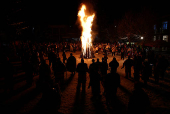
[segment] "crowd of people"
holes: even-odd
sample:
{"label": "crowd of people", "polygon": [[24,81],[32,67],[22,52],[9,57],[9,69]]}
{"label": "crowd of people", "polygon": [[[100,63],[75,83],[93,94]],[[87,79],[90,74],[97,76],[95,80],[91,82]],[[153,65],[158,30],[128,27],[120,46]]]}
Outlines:
{"label": "crowd of people", "polygon": [[[23,70],[24,70],[28,86],[31,86],[33,82],[33,78],[35,75],[39,75],[39,79],[37,83],[37,87],[38,87],[42,90],[44,98],[49,98],[50,91],[60,91],[60,89],[64,88],[64,72],[69,71],[73,77],[77,71],[78,73],[78,80],[77,91],[79,94],[81,85],[82,85],[82,92],[85,93],[86,89],[86,74],[89,73],[90,81],[88,88],[92,87],[91,88],[93,96],[93,99],[100,99],[101,95],[100,94],[100,83],[102,83],[104,90],[104,94],[106,98],[106,102],[108,105],[114,103],[116,96],[117,89],[120,85],[120,76],[117,72],[117,68],[119,67],[119,62],[115,59],[115,54],[121,54],[121,59],[124,59],[128,55],[128,59],[125,60],[122,68],[126,67],[125,68],[125,74],[126,74],[125,78],[132,78],[131,70],[132,66],[134,69],[135,91],[135,95],[137,91],[147,99],[146,95],[144,94],[139,83],[141,78],[146,86],[150,76],[154,76],[156,84],[159,82],[159,77],[164,78],[164,74],[166,69],[169,65],[168,60],[162,55],[156,55],[153,50],[146,49],[136,45],[131,46],[125,45],[109,44],[105,45],[101,43],[93,45],[93,49],[95,53],[104,52],[104,56],[101,63],[98,58],[96,62],[93,58],[91,63],[89,69],[83,58],[82,58],[80,63],[76,66],[76,59],[71,52],[70,57],[67,58],[65,53],[66,51],[75,52],[81,50],[81,43],[69,43],[65,42],[57,44],[58,43],[40,43],[24,42],[14,43],[4,46],[1,43],[1,52],[3,56],[1,56],[1,69],[4,75],[6,83],[6,89],[12,89],[13,85],[12,81],[13,75],[15,72],[11,62],[14,58],[22,62]],[[112,53],[113,59],[108,65],[107,58],[108,60],[107,54]],[[129,104],[129,110],[131,110],[131,105],[134,105],[136,98],[131,98]],[[60,60],[59,53],[62,50],[63,61]],[[48,57],[49,64],[46,63],[44,56]],[[55,78],[54,81],[51,77],[53,71],[53,73]],[[107,73],[109,66],[111,69],[110,73]],[[58,98],[57,101],[61,103]]]}

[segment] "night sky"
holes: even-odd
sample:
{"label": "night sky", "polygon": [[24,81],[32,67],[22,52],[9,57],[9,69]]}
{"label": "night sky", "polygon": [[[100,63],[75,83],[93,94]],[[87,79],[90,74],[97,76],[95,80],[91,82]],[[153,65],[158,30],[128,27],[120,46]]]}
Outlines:
{"label": "night sky", "polygon": [[[84,1],[88,2],[88,0],[83,0],[85,1],[80,0],[60,0],[62,1],[54,0],[56,1],[52,0],[45,1],[35,2],[35,0],[9,0],[7,1],[1,2],[1,24],[6,19],[6,15],[8,15],[12,13],[12,9],[16,10],[14,9],[20,8],[24,9],[20,15],[19,14],[18,18],[20,17],[24,19],[24,20],[28,20],[30,23],[41,24],[65,24],[72,25],[76,22],[78,10],[78,8],[80,5],[80,3],[84,2]],[[101,0],[93,0],[94,8],[95,9],[97,13],[97,17],[104,15],[108,18],[108,21],[111,21],[115,19],[120,19],[127,11],[131,10],[136,12],[140,12],[142,8],[146,7],[147,8],[151,9],[154,13],[161,15],[170,14],[169,12],[168,3],[162,1],[157,3],[155,2],[152,3],[143,1],[141,2],[137,1],[135,2],[127,1],[125,2],[121,1]],[[19,6],[18,4],[18,6],[13,3],[16,1],[21,1]]]}

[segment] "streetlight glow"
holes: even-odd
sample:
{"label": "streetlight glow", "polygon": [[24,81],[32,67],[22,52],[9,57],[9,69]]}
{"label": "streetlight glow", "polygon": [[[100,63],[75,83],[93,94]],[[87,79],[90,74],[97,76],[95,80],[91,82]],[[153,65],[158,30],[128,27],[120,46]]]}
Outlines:
{"label": "streetlight glow", "polygon": [[143,39],[143,37],[140,38]]}

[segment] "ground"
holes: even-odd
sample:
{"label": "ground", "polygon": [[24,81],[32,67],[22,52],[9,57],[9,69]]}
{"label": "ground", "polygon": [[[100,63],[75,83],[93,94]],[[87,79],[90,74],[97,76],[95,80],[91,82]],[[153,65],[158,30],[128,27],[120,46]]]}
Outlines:
{"label": "ground", "polygon": [[[104,98],[103,91],[104,91],[102,85],[101,86],[101,93],[102,97],[100,102],[94,102],[91,98],[92,96],[91,89],[92,88],[88,89],[89,80],[89,76],[87,72],[86,94],[83,96],[80,92],[80,95],[76,94],[76,89],[78,76],[78,72],[72,77],[70,72],[65,72],[65,81],[66,85],[65,89],[61,92],[61,100],[62,102],[60,107],[58,110],[55,108],[48,110],[44,108],[40,107],[41,103],[41,101],[42,93],[38,92],[36,88],[36,84],[35,83],[39,76],[35,76],[33,86],[29,87],[24,86],[26,82],[23,77],[24,77],[24,73],[21,72],[19,75],[19,73],[14,76],[19,78],[16,78],[16,83],[14,86],[14,91],[12,95],[6,96],[6,99],[1,97],[3,99],[1,105],[1,111],[5,110],[5,113],[3,112],[5,114],[9,112],[11,113],[22,114],[45,113],[49,113],[47,114],[53,113],[74,114],[78,114],[83,113],[81,114],[100,113],[107,114],[116,112],[116,108],[110,109],[107,108],[106,103],[105,96]],[[167,70],[165,75],[166,75],[164,80],[160,80],[160,84],[155,84],[154,82],[154,78],[150,77],[148,84],[148,87],[143,88],[149,97],[151,103],[151,107],[148,111],[147,114],[169,114],[170,112],[170,88],[169,90],[170,84],[170,79],[169,70]],[[121,82],[117,92],[118,103],[116,107],[119,112],[124,114],[126,113],[130,95],[131,95],[134,88],[133,74],[131,79],[126,79],[125,76],[125,69],[120,69],[123,65],[124,60],[120,60],[120,55],[116,55],[115,57],[119,63],[119,66],[117,71],[120,75]],[[80,52],[77,52],[72,55],[76,57],[76,64],[80,63],[81,58],[80,57]],[[95,61],[99,58],[101,62],[103,55],[104,54],[100,53],[99,54],[95,54]],[[88,64],[88,66],[92,63],[92,59],[85,59],[84,62]],[[108,58],[108,63],[114,58],[109,53]],[[70,52],[66,52],[67,59],[70,55]],[[59,55],[61,58],[62,61],[62,52]],[[132,75],[133,73],[133,67],[132,69]],[[140,81],[143,83],[142,79]],[[0,83],[2,87],[2,85],[4,84]],[[48,63],[48,60],[45,61]],[[108,70],[109,74],[110,70]],[[18,63],[15,64],[19,64],[19,61]],[[47,56],[46,59],[48,59]]]}

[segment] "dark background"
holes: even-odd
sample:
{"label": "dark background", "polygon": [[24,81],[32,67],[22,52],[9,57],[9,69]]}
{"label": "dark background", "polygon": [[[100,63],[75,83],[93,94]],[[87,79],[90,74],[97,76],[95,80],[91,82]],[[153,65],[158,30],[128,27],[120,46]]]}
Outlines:
{"label": "dark background", "polygon": [[[82,1],[83,0],[60,0],[62,1],[56,0],[47,0],[38,2],[33,0],[9,0],[5,1],[1,1],[1,8],[0,12],[1,16],[1,24],[6,24],[4,23],[7,19],[7,15],[10,15],[16,11],[16,9],[21,9],[22,11],[21,12],[23,13],[18,14],[18,19],[19,17],[31,23],[50,24],[74,24],[77,18],[78,8],[79,7],[81,2],[88,2],[92,3],[93,6],[97,13],[97,17],[99,17],[103,15],[108,18],[108,19],[111,23],[114,19],[120,19],[124,14],[126,12],[131,10],[136,12],[140,12],[142,8],[147,8],[151,10],[155,13],[159,15],[162,15],[169,14],[169,6],[167,2],[160,1],[158,2],[154,2],[136,1],[130,2],[132,1],[125,1],[127,2],[121,1],[101,0],[94,0],[90,1],[86,0]],[[16,2],[20,2],[18,3],[16,5]]]}
{"label": "dark background", "polygon": [[101,39],[101,42],[105,42],[104,41],[107,36],[108,41],[112,35],[113,39],[120,37],[117,33],[117,27],[116,27],[123,18],[126,13],[130,11],[137,15],[145,9],[159,17],[161,16],[170,14],[169,11],[169,3],[162,1],[157,2],[139,1],[123,1],[101,0],[44,0],[40,1],[30,0],[8,0],[4,1],[0,1],[0,40],[4,41],[8,40],[13,40],[30,39],[32,40],[37,38],[37,41],[41,39],[47,39],[51,34],[49,29],[48,31],[48,25],[67,25],[73,28],[75,33],[81,32],[79,25],[76,23],[78,11],[80,10],[81,3],[85,3],[88,7],[87,9],[93,9],[95,13],[95,19],[93,28],[94,36],[98,35],[99,39]]}

